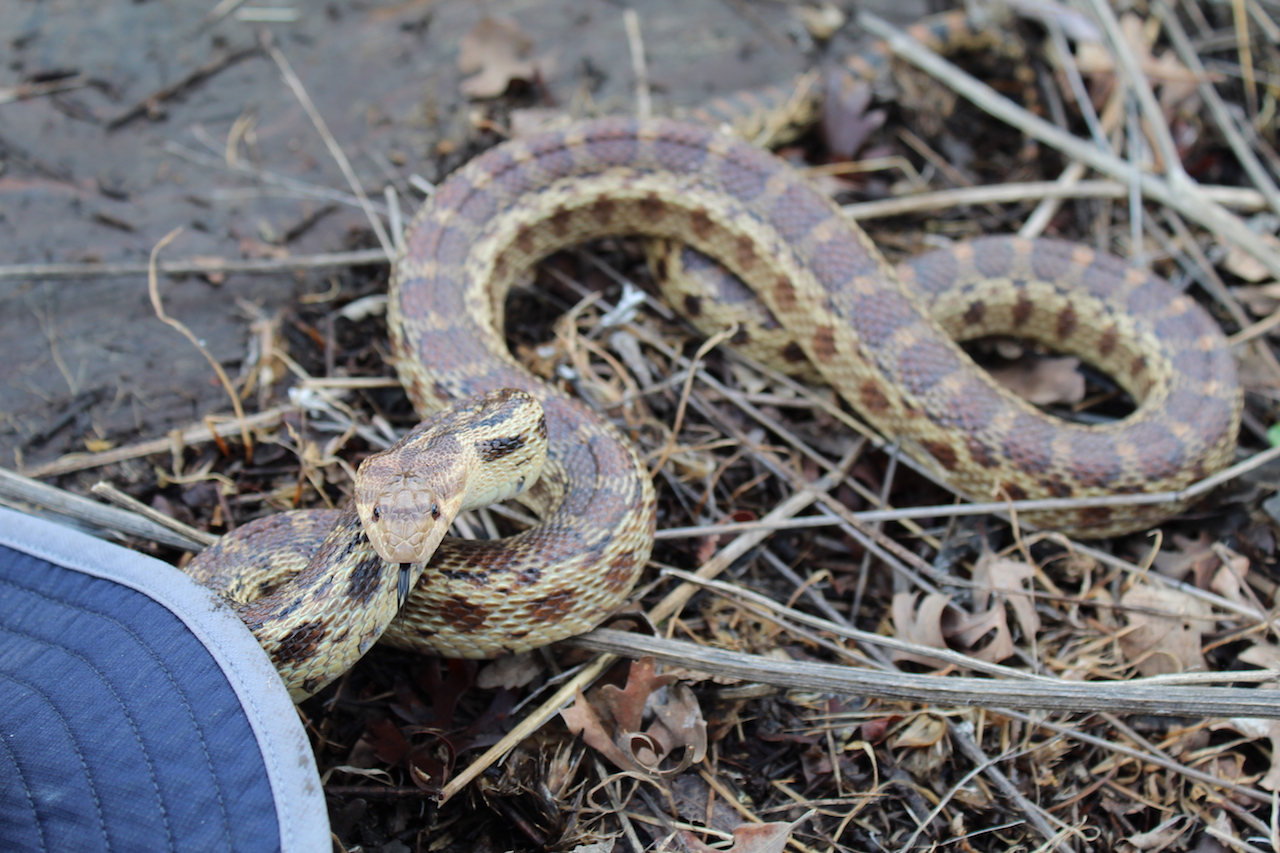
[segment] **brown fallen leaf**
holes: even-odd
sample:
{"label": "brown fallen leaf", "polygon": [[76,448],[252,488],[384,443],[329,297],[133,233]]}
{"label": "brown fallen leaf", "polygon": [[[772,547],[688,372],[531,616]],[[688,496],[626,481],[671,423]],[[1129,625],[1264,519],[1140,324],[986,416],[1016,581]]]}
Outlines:
{"label": "brown fallen leaf", "polygon": [[1240,285],[1229,289],[1233,297],[1246,306],[1257,317],[1266,317],[1273,313],[1280,305],[1280,282],[1271,281],[1265,284]]}
{"label": "brown fallen leaf", "polygon": [[1280,790],[1280,721],[1256,718],[1244,718],[1239,717],[1223,720],[1208,727],[1214,731],[1230,729],[1250,739],[1268,739],[1270,743],[1271,764],[1267,773],[1257,784],[1264,789],[1272,791]]}
{"label": "brown fallen leaf", "polygon": [[1171,536],[1172,547],[1163,547],[1153,560],[1153,566],[1161,575],[1177,580],[1185,580],[1189,575],[1198,578],[1205,577],[1220,564],[1220,560],[1212,550],[1213,540],[1206,532],[1202,531],[1193,539],[1176,533]]}
{"label": "brown fallen leaf", "polygon": [[486,16],[461,38],[458,59],[459,71],[472,75],[461,82],[460,89],[467,97],[476,99],[495,98],[504,94],[512,81],[532,81],[539,76],[538,62],[530,56],[533,46],[532,41],[513,19]]}
{"label": "brown fallen leaf", "polygon": [[[893,596],[891,609],[895,635],[898,639],[922,646],[944,649],[948,648],[942,629],[943,616],[951,600],[950,596],[938,593],[927,594],[920,599],[918,605],[916,594],[909,592],[900,592]],[[935,667],[940,665],[937,660],[909,652],[893,650],[890,655],[894,661],[912,661]]]}
{"label": "brown fallen leaf", "polygon": [[1149,831],[1130,835],[1124,839],[1137,850],[1147,853],[1156,853],[1170,846],[1189,829],[1195,824],[1185,815],[1177,815]]}
{"label": "brown fallen leaf", "polygon": [[[624,689],[605,684],[589,698],[579,693],[574,705],[561,713],[571,732],[581,735],[585,742],[619,768],[653,776],[674,776],[706,757],[706,724],[695,696],[687,686],[676,683],[674,675],[657,673],[654,659],[646,657],[632,663],[627,683]],[[652,721],[647,728],[641,729],[646,720]],[[681,756],[671,766],[678,750]]]}
{"label": "brown fallen leaf", "polygon": [[[1251,254],[1231,244],[1223,263],[1226,269],[1243,279],[1255,284],[1261,282],[1270,277],[1270,273],[1264,265]],[[1265,232],[1258,235],[1261,239],[1273,249],[1280,249],[1280,238]]]}
{"label": "brown fallen leaf", "polygon": [[1120,634],[1118,641],[1125,658],[1144,676],[1206,670],[1202,652],[1202,635],[1212,629],[1211,610],[1207,604],[1181,591],[1139,583],[1126,592],[1120,601],[1121,607],[1134,609],[1126,614],[1129,627]]}
{"label": "brown fallen leaf", "polygon": [[1020,360],[1013,364],[992,369],[990,373],[997,382],[1034,405],[1073,404],[1080,402],[1085,397],[1085,378],[1078,370],[1080,359],[1073,357],[1042,357],[1032,356]]}
{"label": "brown fallen leaf", "polygon": [[[1025,562],[986,553],[977,561],[972,578],[977,586],[973,614],[948,613],[943,625],[944,634],[948,640],[963,648],[975,658],[990,662],[997,662],[1012,656],[1016,651],[1004,604],[1009,605],[1024,636],[1032,639],[1039,633],[1040,621],[1030,596],[1016,593],[1025,581],[1035,576],[1035,568]],[[979,648],[978,643],[993,632],[991,638]]]}
{"label": "brown fallen leaf", "polygon": [[680,838],[688,848],[696,853],[783,853],[786,844],[795,828],[814,813],[813,809],[793,822],[746,823],[732,829],[734,844],[728,848],[714,848],[704,843],[691,831],[685,830],[680,833]]}

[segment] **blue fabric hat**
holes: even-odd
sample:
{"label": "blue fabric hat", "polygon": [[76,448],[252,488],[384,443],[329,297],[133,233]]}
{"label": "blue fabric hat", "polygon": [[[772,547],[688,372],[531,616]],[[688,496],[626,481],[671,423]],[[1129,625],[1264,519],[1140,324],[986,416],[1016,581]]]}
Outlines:
{"label": "blue fabric hat", "polygon": [[56,524],[0,507],[0,850],[7,851],[330,851],[327,813],[312,751],[294,706],[265,653],[235,614],[217,597],[169,565]]}

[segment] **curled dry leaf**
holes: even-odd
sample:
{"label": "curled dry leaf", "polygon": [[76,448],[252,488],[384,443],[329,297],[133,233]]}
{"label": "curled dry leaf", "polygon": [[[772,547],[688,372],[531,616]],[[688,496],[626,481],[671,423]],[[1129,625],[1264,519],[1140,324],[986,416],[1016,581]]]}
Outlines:
{"label": "curled dry leaf", "polygon": [[1207,533],[1201,531],[1195,540],[1175,533],[1171,538],[1174,548],[1165,547],[1154,557],[1153,566],[1161,575],[1177,580],[1183,580],[1190,576],[1197,578],[1204,578],[1221,563],[1212,548],[1214,542]]}
{"label": "curled dry leaf", "polygon": [[[948,622],[946,634],[978,659],[991,662],[1003,660],[1013,655],[1015,648],[1004,605],[1008,603],[1024,636],[1033,638],[1039,632],[1040,622],[1031,596],[1010,591],[1020,589],[1023,583],[1035,575],[1035,568],[1026,562],[1002,557],[986,552],[975,565],[973,580],[977,587],[973,615],[961,615]],[[980,649],[974,647],[991,631],[995,632],[994,637]]]}
{"label": "curled dry leaf", "polygon": [[1194,824],[1186,815],[1177,815],[1149,831],[1130,835],[1125,840],[1139,851],[1148,851],[1155,853],[1170,846]]}
{"label": "curled dry leaf", "polygon": [[1034,405],[1073,404],[1081,402],[1085,395],[1085,379],[1078,369],[1080,362],[1079,358],[1069,357],[1029,357],[1007,366],[997,368],[990,371],[993,378],[1002,385]]}
{"label": "curled dry leaf", "polygon": [[1229,729],[1251,739],[1268,739],[1270,743],[1271,764],[1267,774],[1256,784],[1269,791],[1280,791],[1280,720],[1236,717],[1212,724],[1209,728],[1214,731]]}
{"label": "curled dry leaf", "polygon": [[[620,689],[609,684],[594,692],[590,700],[580,692],[573,707],[563,710],[562,716],[571,731],[619,768],[648,775],[673,776],[702,760],[706,753],[706,725],[694,693],[669,674],[657,674],[654,659],[647,657],[632,663],[627,685]],[[663,767],[678,751],[682,754],[674,767]],[[646,719],[653,721],[646,730],[641,728]]]}
{"label": "curled dry leaf", "polygon": [[1126,659],[1144,676],[1205,670],[1201,639],[1203,634],[1212,628],[1211,611],[1207,604],[1180,591],[1147,584],[1138,584],[1125,593],[1120,603],[1123,608],[1133,608],[1126,614],[1129,626],[1119,637],[1119,646]]}
{"label": "curled dry leaf", "polygon": [[[892,618],[895,636],[899,639],[921,646],[944,649],[948,648],[942,629],[943,615],[950,603],[952,597],[938,593],[927,594],[921,598],[917,607],[915,594],[910,592],[895,593],[892,602]],[[895,662],[907,660],[937,667],[940,663],[935,659],[903,651],[893,650],[890,655]]]}
{"label": "curled dry leaf", "polygon": [[791,834],[798,825],[813,814],[812,810],[793,822],[748,823],[740,825],[732,830],[734,842],[730,848],[714,848],[704,843],[692,832],[686,830],[680,833],[680,837],[689,850],[699,853],[782,853]]}
{"label": "curled dry leaf", "polygon": [[461,39],[458,60],[459,71],[473,75],[461,81],[460,88],[466,97],[478,99],[497,97],[503,95],[513,80],[530,81],[538,76],[538,62],[530,57],[533,45],[532,40],[521,30],[516,22],[508,18],[484,17]]}
{"label": "curled dry leaf", "polygon": [[[1242,279],[1256,284],[1270,277],[1270,273],[1264,265],[1252,255],[1233,244],[1229,248],[1223,263],[1228,270]],[[1264,232],[1257,235],[1274,250],[1280,250],[1280,239],[1272,234]],[[1273,282],[1270,287],[1275,288],[1277,284]],[[1238,291],[1244,288],[1234,288]]]}
{"label": "curled dry leaf", "polygon": [[[1266,317],[1273,313],[1280,305],[1280,282],[1271,281],[1265,284],[1242,285],[1230,288],[1232,296],[1247,307],[1257,317]],[[1224,262],[1229,267],[1231,261]]]}

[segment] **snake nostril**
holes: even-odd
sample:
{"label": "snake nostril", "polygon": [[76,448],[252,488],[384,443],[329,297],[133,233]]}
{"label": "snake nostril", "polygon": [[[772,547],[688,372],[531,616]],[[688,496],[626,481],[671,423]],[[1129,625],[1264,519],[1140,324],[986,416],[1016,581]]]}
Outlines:
{"label": "snake nostril", "polygon": [[437,503],[433,502],[429,510],[431,515],[434,520],[438,520],[440,516],[440,511]]}
{"label": "snake nostril", "polygon": [[376,522],[380,521],[382,513],[380,506],[374,506],[372,510],[371,516],[373,521]]}

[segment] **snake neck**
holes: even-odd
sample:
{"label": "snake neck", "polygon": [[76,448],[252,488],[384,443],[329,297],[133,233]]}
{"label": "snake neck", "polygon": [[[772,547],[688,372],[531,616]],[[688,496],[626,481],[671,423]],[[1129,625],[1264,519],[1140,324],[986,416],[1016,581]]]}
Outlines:
{"label": "snake neck", "polygon": [[282,579],[268,593],[248,603],[232,602],[234,608],[270,656],[296,702],[311,696],[348,669],[371,648],[400,609],[408,591],[421,575],[424,564],[399,564],[386,562],[372,549],[352,502],[341,511],[337,520],[301,572]]}

